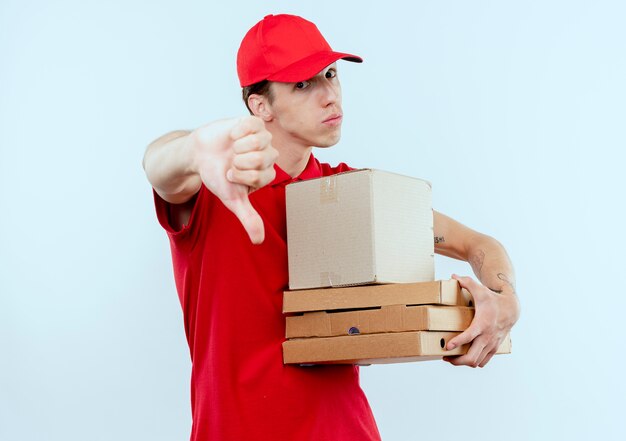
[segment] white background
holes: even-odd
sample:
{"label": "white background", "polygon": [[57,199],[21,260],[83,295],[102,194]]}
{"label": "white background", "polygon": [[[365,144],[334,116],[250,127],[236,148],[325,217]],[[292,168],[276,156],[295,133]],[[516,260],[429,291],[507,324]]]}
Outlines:
{"label": "white background", "polygon": [[[342,142],[330,150],[314,152],[324,162],[377,168],[428,179],[433,183],[435,208],[503,242],[514,262],[523,315],[513,331],[513,354],[495,357],[485,369],[456,368],[440,362],[362,367],[362,381],[384,440],[440,439],[497,440],[623,440],[624,432],[623,253],[625,248],[622,170],[625,158],[626,7],[619,1],[537,1],[299,2],[31,1],[1,0],[0,17],[0,440],[184,440],[190,431],[189,360],[166,236],[156,222],[150,189],[140,164],[146,144],[172,129],[193,128],[214,119],[245,114],[236,77],[235,53],[246,30],[268,13],[292,12],[314,21],[335,49],[363,55],[363,65],[340,62],[345,114]],[[472,274],[468,264],[437,257],[437,277],[448,278],[452,272]]]}

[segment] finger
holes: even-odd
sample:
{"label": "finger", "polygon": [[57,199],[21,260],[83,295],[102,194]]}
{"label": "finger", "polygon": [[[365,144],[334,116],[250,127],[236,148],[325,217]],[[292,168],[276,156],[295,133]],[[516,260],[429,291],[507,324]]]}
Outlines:
{"label": "finger", "polygon": [[461,357],[461,355],[457,355],[455,356],[444,356],[443,359],[445,361],[452,365],[457,365],[459,364],[455,361]]}
{"label": "finger", "polygon": [[276,173],[275,169],[272,167],[269,168],[264,170],[260,173],[263,175],[261,180],[262,184],[258,187],[254,188],[255,187],[250,187],[249,193],[251,193],[260,189],[264,187],[270,183],[275,179]]}
{"label": "finger", "polygon": [[472,344],[466,354],[456,357],[451,358],[450,363],[456,366],[465,365],[473,367],[478,367],[478,360],[485,346],[485,343],[479,339],[476,339]]}
{"label": "finger", "polygon": [[275,156],[272,151],[266,150],[268,151],[256,152],[252,152],[237,154],[234,156],[232,164],[234,168],[241,170],[263,170],[272,166],[275,160]]}
{"label": "finger", "polygon": [[486,343],[481,352],[478,356],[476,360],[476,366],[474,367],[481,367],[481,365],[484,360],[489,354],[493,349],[493,345]]}
{"label": "finger", "polygon": [[253,189],[257,189],[263,187],[273,181],[275,177],[275,170],[273,167],[262,170],[240,170],[232,166],[227,172],[226,176],[229,181],[235,183],[245,185]]}
{"label": "finger", "polygon": [[465,276],[459,276],[455,274],[452,274],[452,278],[458,281],[461,287],[467,290],[470,294],[475,304],[481,301],[485,298],[485,287],[472,278]]}
{"label": "finger", "polygon": [[244,228],[253,244],[261,244],[264,240],[264,227],[262,219],[256,210],[252,206],[247,196],[247,195],[240,199],[233,199],[224,201],[225,206],[236,215]]}
{"label": "finger", "polygon": [[494,351],[490,352],[489,352],[485,358],[480,362],[479,367],[483,368],[491,359],[494,356],[496,352]]}
{"label": "finger", "polygon": [[467,276],[460,276],[456,274],[452,274],[452,278],[458,281],[460,285],[464,288],[468,289],[471,293],[473,289],[474,289],[478,288],[482,286],[476,281],[472,278]]}
{"label": "finger", "polygon": [[234,126],[231,130],[230,135],[233,140],[239,139],[247,135],[259,132],[265,128],[263,121],[259,118],[255,116],[247,116],[241,118]]}
{"label": "finger", "polygon": [[479,328],[475,325],[470,325],[467,329],[460,334],[449,340],[446,346],[446,350],[451,350],[455,348],[464,344],[468,344],[477,338],[481,333]]}
{"label": "finger", "polygon": [[484,349],[479,360],[479,366],[482,367],[486,364],[497,351],[501,344],[504,338],[495,337]]}
{"label": "finger", "polygon": [[271,140],[272,136],[270,132],[264,130],[257,133],[249,134],[238,139],[233,142],[233,151],[237,154],[249,152],[254,151],[261,151],[271,146]]}

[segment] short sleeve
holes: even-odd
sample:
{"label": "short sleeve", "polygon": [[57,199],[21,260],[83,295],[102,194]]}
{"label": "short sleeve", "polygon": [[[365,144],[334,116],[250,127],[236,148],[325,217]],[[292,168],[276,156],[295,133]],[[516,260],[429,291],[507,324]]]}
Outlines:
{"label": "short sleeve", "polygon": [[153,188],[153,193],[157,218],[159,223],[165,230],[172,242],[177,244],[192,243],[198,240],[199,233],[202,229],[202,224],[208,221],[215,197],[203,184],[197,194],[193,196],[192,201],[193,205],[189,221],[179,229],[175,228],[171,221],[171,208],[174,205],[164,200]]}

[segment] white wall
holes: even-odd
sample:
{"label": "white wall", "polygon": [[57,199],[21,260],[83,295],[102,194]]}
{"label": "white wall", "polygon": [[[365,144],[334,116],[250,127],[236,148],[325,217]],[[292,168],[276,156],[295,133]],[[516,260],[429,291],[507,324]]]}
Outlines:
{"label": "white wall", "polygon": [[[267,13],[292,12],[316,22],[334,48],[363,55],[364,64],[340,63],[345,115],[342,143],[330,150],[315,152],[323,161],[379,168],[425,178],[433,182],[435,208],[480,231],[493,235],[507,247],[516,269],[523,313],[513,332],[514,354],[496,357],[485,369],[458,368],[435,362],[362,368],[362,382],[385,440],[430,439],[622,439],[624,396],[622,317],[624,309],[622,254],[625,247],[622,169],[625,148],[626,8],[622,1],[547,1],[345,2],[237,2],[27,1],[3,0],[0,9],[0,440],[186,440],[190,429],[189,362],[166,236],[156,222],[149,187],[140,164],[145,145],[163,132],[178,128],[191,128],[220,117],[245,114],[236,80],[235,53],[244,32]],[[437,277],[471,273],[467,264],[438,257]]]}

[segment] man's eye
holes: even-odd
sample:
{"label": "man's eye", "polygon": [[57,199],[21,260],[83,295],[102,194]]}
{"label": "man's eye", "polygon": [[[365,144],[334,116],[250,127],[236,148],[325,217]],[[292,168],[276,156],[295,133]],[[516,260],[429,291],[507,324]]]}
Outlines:
{"label": "man's eye", "polygon": [[326,72],[325,77],[328,78],[334,78],[336,75],[336,71],[332,69],[330,69]]}
{"label": "man's eye", "polygon": [[301,81],[296,83],[295,86],[298,89],[303,89],[309,86],[309,81]]}

